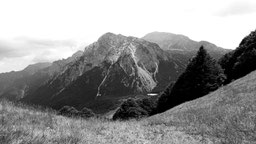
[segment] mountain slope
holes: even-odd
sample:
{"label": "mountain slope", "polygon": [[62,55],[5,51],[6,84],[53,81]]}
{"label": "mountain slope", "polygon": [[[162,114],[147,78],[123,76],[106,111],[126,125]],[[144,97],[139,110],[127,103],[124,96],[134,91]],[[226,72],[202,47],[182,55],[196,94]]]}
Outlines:
{"label": "mountain slope", "polygon": [[0,74],[0,97],[9,98],[7,99],[14,100],[19,100],[34,92],[36,89],[46,82],[51,78],[54,78],[59,73],[65,69],[66,69],[67,65],[71,63],[81,56],[83,52],[82,51],[78,51],[72,56],[66,59],[59,60],[52,63],[38,63],[31,65],[27,66],[24,70],[15,72],[12,72]]}
{"label": "mountain slope", "polygon": [[140,39],[133,37],[128,37],[121,35],[117,35],[110,33],[106,33],[98,39],[98,41],[86,47],[82,57],[68,66],[68,67],[55,77],[42,86],[35,92],[24,99],[23,101],[50,106],[58,109],[59,108],[65,105],[70,105],[79,108],[86,106],[92,103],[96,100],[108,98],[111,99],[119,98],[124,96],[148,93],[152,91],[160,91],[164,89],[170,81],[175,81],[180,73],[184,68],[184,64],[174,59],[167,54],[156,44]]}
{"label": "mountain slope", "polygon": [[0,74],[0,97],[5,97],[13,100],[17,100],[21,98],[25,95],[25,91],[26,93],[28,86],[25,84],[28,83],[30,82],[29,78],[32,77],[34,78],[32,80],[36,78],[32,76],[39,71],[50,66],[52,64],[50,63],[39,63],[31,65],[30,65],[24,69],[25,70],[14,72],[16,71],[5,73]]}
{"label": "mountain slope", "polygon": [[235,81],[230,84],[223,87],[201,98],[185,103],[173,108],[170,110],[161,114],[152,117],[147,120],[152,125],[162,124],[171,126],[175,126],[189,134],[197,136],[201,136],[207,139],[211,139],[215,143],[256,143],[256,120],[256,70],[246,76]]}
{"label": "mountain slope", "polygon": [[141,38],[151,42],[157,43],[163,50],[167,51],[172,55],[182,54],[181,56],[185,57],[180,59],[184,59],[185,58],[187,60],[194,56],[195,54],[199,49],[199,47],[204,46],[204,47],[211,55],[212,56],[217,59],[221,57],[224,54],[230,51],[230,50],[219,47],[209,42],[205,41],[199,41],[199,42],[192,40],[188,37],[183,35],[169,33],[161,32],[153,32],[143,36],[145,37]]}

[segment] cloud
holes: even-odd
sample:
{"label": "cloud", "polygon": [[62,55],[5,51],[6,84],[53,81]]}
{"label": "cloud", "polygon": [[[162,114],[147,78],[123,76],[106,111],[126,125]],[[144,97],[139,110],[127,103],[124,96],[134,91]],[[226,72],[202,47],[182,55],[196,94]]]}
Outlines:
{"label": "cloud", "polygon": [[57,40],[39,39],[24,37],[20,37],[16,38],[7,40],[0,40],[0,72],[14,70],[20,70],[24,68],[29,64],[41,62],[52,62],[52,61],[68,57],[70,56],[80,48],[76,42],[72,40]]}
{"label": "cloud", "polygon": [[65,47],[69,46],[67,47],[73,47],[75,44],[76,43],[72,40],[54,40],[42,39],[38,39],[26,37],[18,37],[13,40],[24,42],[30,45],[30,46],[34,46],[35,48],[48,47],[61,47],[61,46]]}
{"label": "cloud", "polygon": [[243,1],[237,1],[230,3],[219,11],[219,12],[216,13],[217,16],[226,17],[228,16],[243,15],[254,13],[256,12],[256,3],[252,1],[245,0]]}
{"label": "cloud", "polygon": [[21,44],[17,43],[13,43],[9,41],[6,41],[0,40],[0,60],[4,59],[2,58],[6,58],[19,57],[26,56],[26,52],[21,50],[22,49],[17,49],[17,47]]}
{"label": "cloud", "polygon": [[[56,40],[34,39],[23,37],[19,37],[21,38],[17,38],[10,40],[0,40],[0,60],[4,58],[21,57],[33,54],[45,54],[45,55],[56,52],[65,52],[65,50],[72,51],[77,48],[76,42],[75,42],[71,40]],[[59,53],[60,56],[64,54],[60,53]]]}

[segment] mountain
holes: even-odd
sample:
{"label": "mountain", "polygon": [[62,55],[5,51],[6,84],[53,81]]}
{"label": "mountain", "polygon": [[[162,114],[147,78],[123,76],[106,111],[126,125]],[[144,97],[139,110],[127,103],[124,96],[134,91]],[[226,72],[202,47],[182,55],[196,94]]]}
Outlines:
{"label": "mountain", "polygon": [[216,45],[206,41],[199,41],[199,42],[192,40],[188,37],[183,35],[169,33],[163,32],[151,32],[153,33],[146,34],[142,39],[158,44],[162,49],[168,52],[172,55],[177,56],[179,53],[178,57],[179,56],[184,58],[180,58],[181,60],[185,58],[187,62],[187,60],[194,56],[199,49],[199,47],[204,46],[204,47],[214,58],[218,59],[226,53],[231,51],[232,50],[222,48],[217,46]]}
{"label": "mountain", "polygon": [[[26,92],[27,87],[25,83],[28,81],[29,81],[28,78],[37,72],[51,65],[51,63],[39,63],[31,65],[30,65],[23,70],[21,71],[14,71],[0,74],[0,97],[4,97],[8,96],[9,99],[19,99],[24,96],[25,90]],[[20,81],[23,81],[21,85],[20,82]]]}
{"label": "mountain", "polygon": [[165,112],[151,117],[147,119],[149,125],[153,127],[157,125],[174,126],[178,129],[188,134],[198,137],[202,137],[201,140],[209,140],[215,143],[255,143],[256,133],[255,129],[256,121],[255,122],[256,116],[256,71],[254,71],[249,74],[203,97],[180,105],[173,108]]}
{"label": "mountain", "polygon": [[[6,87],[0,90],[0,97],[4,97],[29,103],[47,106],[58,109],[66,105],[73,106],[78,109],[81,109],[85,106],[93,110],[97,113],[103,113],[116,108],[117,105],[121,103],[122,99],[129,97],[142,96],[150,92],[160,92],[164,90],[170,82],[176,81],[178,77],[184,70],[190,58],[194,56],[196,51],[175,52],[163,50],[156,44],[143,39],[132,37],[128,37],[111,33],[106,33],[100,37],[97,41],[86,47],[83,52],[79,51],[69,58],[56,61],[49,66],[36,71],[36,66],[30,66],[22,71],[29,74],[25,77],[16,77],[12,75],[13,79],[10,85],[0,84],[0,87]],[[201,42],[210,47],[214,47],[214,45],[206,42]],[[9,79],[5,79],[4,81],[9,81]],[[198,48],[193,47],[191,48],[198,49]]]}
{"label": "mountain", "polygon": [[30,75],[32,75],[37,72],[41,70],[42,69],[49,67],[51,64],[52,63],[46,62],[44,63],[38,63],[30,65],[28,65],[24,70],[23,68],[22,73]]}
{"label": "mountain", "polygon": [[43,84],[49,79],[54,77],[59,73],[65,69],[67,65],[73,61],[75,61],[78,57],[82,55],[83,51],[78,51],[72,56],[66,59],[56,61],[52,63],[38,63],[27,66],[24,70],[19,71],[15,72],[4,73],[0,74],[0,98],[6,98],[12,100],[19,100],[34,92],[35,90]]}
{"label": "mountain", "polygon": [[[146,94],[152,91],[162,91],[167,86],[170,81],[175,81],[183,69],[184,71],[185,65],[177,60],[174,59],[160,48],[157,44],[149,42],[145,40],[133,37],[128,37],[121,35],[116,35],[112,33],[107,33],[102,36],[94,43],[86,47],[82,56],[71,64],[59,74],[40,87],[33,93],[22,99],[26,102],[49,106],[58,109],[65,105],[73,106],[79,109],[86,106],[94,110],[101,106],[106,106],[109,104],[110,107],[121,98],[127,96],[131,96],[141,94]],[[103,102],[106,105],[102,105]]]}

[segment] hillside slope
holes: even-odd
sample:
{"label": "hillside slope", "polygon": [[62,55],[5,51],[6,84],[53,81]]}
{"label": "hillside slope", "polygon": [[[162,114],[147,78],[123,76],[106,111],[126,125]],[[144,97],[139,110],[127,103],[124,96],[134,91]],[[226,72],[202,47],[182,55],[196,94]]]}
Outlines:
{"label": "hillside slope", "polygon": [[0,144],[20,144],[24,143],[39,144],[54,144],[58,143],[63,144],[132,144],[170,144],[200,144],[201,137],[189,135],[175,129],[176,128],[163,125],[151,126],[139,121],[129,121],[123,122],[115,121],[110,121],[102,119],[87,119],[89,120],[70,118],[56,115],[55,111],[49,110],[44,110],[40,109],[12,103],[0,100]]}
{"label": "hillside slope", "polygon": [[151,124],[152,126],[165,124],[163,125],[173,126],[177,127],[188,134],[195,135],[199,135],[216,143],[227,143],[231,144],[236,143],[256,143],[256,70],[246,76],[235,81],[230,84],[223,87],[201,98],[185,103],[173,108],[168,111],[154,116],[147,119],[147,122]]}

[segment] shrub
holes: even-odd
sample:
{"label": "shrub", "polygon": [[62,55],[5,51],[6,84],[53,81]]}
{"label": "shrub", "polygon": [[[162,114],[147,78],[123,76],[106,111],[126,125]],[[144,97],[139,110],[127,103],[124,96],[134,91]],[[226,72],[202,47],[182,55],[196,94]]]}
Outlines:
{"label": "shrub", "polygon": [[146,111],[147,111],[149,117],[150,116],[156,114],[156,110],[157,104],[158,96],[151,96],[153,97],[149,97],[136,100],[136,101],[140,107]]}
{"label": "shrub", "polygon": [[96,116],[95,115],[92,110],[85,107],[80,111],[80,116],[84,118],[88,118]]}
{"label": "shrub", "polygon": [[58,112],[59,115],[62,115],[70,117],[77,116],[79,112],[78,110],[73,107],[69,106],[63,106]]}
{"label": "shrub", "polygon": [[86,107],[81,110],[82,111],[79,111],[73,107],[69,106],[65,106],[61,108],[58,112],[59,115],[61,115],[69,117],[78,117],[87,118],[94,117],[95,115],[90,109],[86,108]]}
{"label": "shrub", "polygon": [[120,107],[113,116],[113,120],[122,120],[137,119],[147,116],[148,116],[148,112],[139,106],[139,105],[134,99],[130,98],[128,99],[122,103]]}

